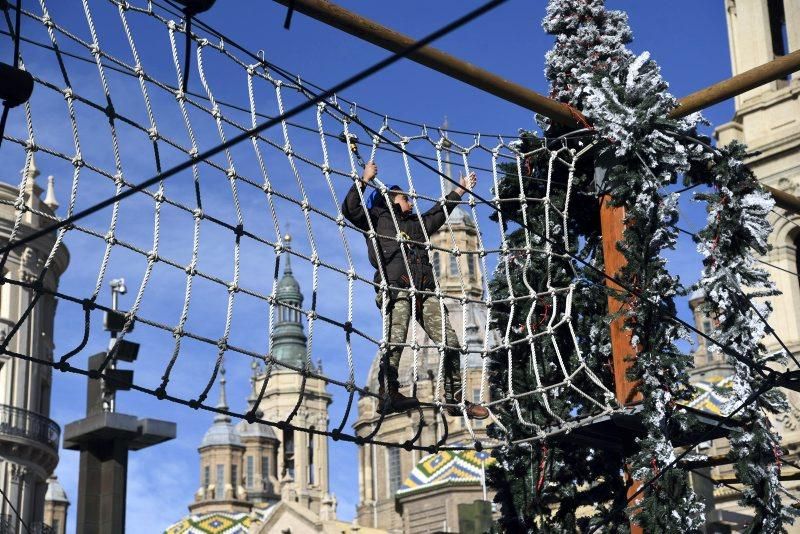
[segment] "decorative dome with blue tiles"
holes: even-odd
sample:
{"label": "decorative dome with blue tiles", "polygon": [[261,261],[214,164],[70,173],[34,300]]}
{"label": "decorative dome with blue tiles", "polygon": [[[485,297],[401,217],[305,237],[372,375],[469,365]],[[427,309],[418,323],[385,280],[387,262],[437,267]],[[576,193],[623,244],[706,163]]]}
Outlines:
{"label": "decorative dome with blue tiles", "polygon": [[484,479],[483,470],[496,461],[488,452],[482,451],[466,450],[460,451],[448,450],[423,457],[416,465],[397,492],[398,497],[433,489],[455,485],[480,485]]}

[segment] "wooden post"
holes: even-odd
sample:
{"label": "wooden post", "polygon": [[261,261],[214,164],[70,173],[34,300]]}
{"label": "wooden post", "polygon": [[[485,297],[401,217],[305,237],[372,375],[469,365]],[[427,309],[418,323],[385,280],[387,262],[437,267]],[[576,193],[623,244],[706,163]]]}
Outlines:
{"label": "wooden post", "polygon": [[[623,317],[618,317],[610,324],[611,336],[613,370],[616,399],[624,405],[636,404],[642,400],[641,394],[635,391],[636,383],[628,378],[627,373],[636,356],[636,350],[632,343],[632,335],[630,330],[625,329]],[[621,251],[617,248],[617,244],[623,239],[625,211],[623,207],[612,207],[610,203],[611,199],[609,195],[601,195],[600,200],[600,213],[605,273],[612,277],[616,277],[627,262]],[[628,499],[641,487],[641,481],[633,480],[626,465],[625,479]],[[609,294],[608,301],[608,314],[615,314],[625,306],[624,302]],[[643,534],[643,528],[632,522],[630,526],[631,534]],[[619,291],[623,289],[613,281],[606,279],[606,286]]]}

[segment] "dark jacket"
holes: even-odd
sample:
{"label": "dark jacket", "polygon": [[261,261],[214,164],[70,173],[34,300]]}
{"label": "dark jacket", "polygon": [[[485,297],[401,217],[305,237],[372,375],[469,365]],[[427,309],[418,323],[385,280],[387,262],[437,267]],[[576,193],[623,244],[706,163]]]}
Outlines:
{"label": "dark jacket", "polygon": [[[379,284],[381,280],[380,270],[384,270],[387,284],[397,287],[410,287],[413,279],[415,289],[428,290],[434,289],[433,270],[428,254],[423,245],[412,243],[401,243],[396,239],[397,231],[391,214],[385,202],[381,200],[367,211],[373,227],[378,236],[378,256],[370,237],[365,235],[370,263],[376,270],[374,281]],[[348,192],[342,207],[342,213],[353,225],[364,231],[369,231],[367,216],[360,200],[357,188],[361,182],[356,182]],[[397,204],[392,203],[391,208],[394,212],[398,228],[404,238],[420,243],[426,243],[425,235],[418,215],[413,213],[403,214]],[[446,215],[442,205],[438,203],[422,215],[421,218],[428,236],[434,233],[445,223]],[[455,208],[460,197],[454,190],[446,196],[449,211]],[[407,271],[401,250],[401,244],[404,248],[411,272]]]}

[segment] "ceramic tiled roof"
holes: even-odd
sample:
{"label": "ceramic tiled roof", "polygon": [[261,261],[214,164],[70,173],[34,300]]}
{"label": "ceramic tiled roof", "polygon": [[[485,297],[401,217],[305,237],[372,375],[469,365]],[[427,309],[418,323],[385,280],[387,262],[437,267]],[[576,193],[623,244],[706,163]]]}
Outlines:
{"label": "ceramic tiled roof", "polygon": [[695,409],[712,413],[716,415],[725,415],[724,408],[729,399],[723,392],[732,388],[733,380],[733,375],[729,376],[712,376],[700,381],[692,382],[696,389],[695,397],[688,404],[688,406]]}
{"label": "ceramic tiled roof", "polygon": [[164,534],[247,534],[252,520],[251,515],[247,513],[234,513],[212,512],[207,514],[193,515],[185,518],[181,521],[167,528]]}
{"label": "ceramic tiled roof", "polygon": [[172,525],[165,530],[164,534],[248,534],[250,526],[261,524],[275,506],[268,506],[264,508],[256,508],[250,513],[211,512],[203,514],[189,516]]}
{"label": "ceramic tiled roof", "polygon": [[491,465],[495,460],[486,452],[479,452],[471,450],[463,451],[444,451],[424,457],[420,460],[403,483],[396,495],[401,496],[437,487],[450,485],[473,484],[480,485],[482,480],[484,466]]}

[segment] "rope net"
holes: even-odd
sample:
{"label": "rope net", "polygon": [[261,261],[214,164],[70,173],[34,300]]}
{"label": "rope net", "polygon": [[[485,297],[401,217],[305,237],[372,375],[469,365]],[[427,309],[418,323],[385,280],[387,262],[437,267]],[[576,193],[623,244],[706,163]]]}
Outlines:
{"label": "rope net", "polygon": [[[571,258],[587,244],[569,240],[572,189],[581,159],[593,146],[584,131],[559,139],[529,139],[524,151],[519,140],[450,132],[366,113],[334,97],[170,178],[61,229],[31,247],[38,278],[25,280],[4,269],[3,282],[30,290],[32,303],[1,344],[5,353],[95,377],[75,361],[102,336],[96,326],[111,309],[110,297],[101,289],[112,277],[125,276],[131,291],[124,326],[99,373],[112,366],[114,353],[133,326],[146,333],[146,357],[140,358],[134,389],[165,399],[268,424],[355,441],[422,449],[467,447],[444,432],[427,442],[422,432],[426,417],[436,417],[448,428],[444,408],[457,408],[459,425],[474,444],[490,448],[498,443],[464,414],[465,402],[446,400],[445,353],[458,352],[463,398],[489,408],[491,421],[503,429],[495,413],[500,406],[514,411],[533,437],[568,430],[583,420],[620,409],[606,381],[600,379],[584,359],[573,302],[583,285]],[[18,189],[3,194],[0,204],[14,217],[9,242],[24,236],[27,227],[46,227],[144,180],[314,97],[317,88],[195,24],[191,33],[192,73],[183,92],[185,23],[178,12],[154,2],[83,2],[83,11],[42,0],[23,12],[22,61],[36,81],[32,99],[10,116],[0,155],[3,169],[23,169]],[[399,382],[406,393],[431,385],[405,442],[380,440],[379,390],[375,378],[381,355],[402,346]],[[51,298],[59,302],[59,311],[73,326],[58,354],[43,358],[14,353],[8,346],[31,311]],[[401,232],[401,214],[391,209],[392,232],[380,233],[371,217],[356,225],[342,212],[347,191],[355,191],[360,214],[371,200],[392,203],[387,185],[394,183],[406,194],[423,236],[418,240]],[[229,377],[257,365],[250,409],[242,412],[209,405],[207,397],[226,369]],[[432,261],[432,280],[410,279],[399,285],[369,265],[368,254],[393,243],[407,274],[422,253]],[[263,412],[271,378],[285,371],[303,376],[295,406],[271,420]],[[333,397],[332,428],[311,427],[296,417],[311,383],[325,383]],[[411,319],[405,341],[390,342],[392,303],[401,291],[413,310],[439,310],[437,325]],[[282,357],[275,342],[288,323],[304,323],[302,358]],[[63,206],[39,199],[35,182],[38,167],[58,177]],[[502,390],[488,388],[491,360],[507,361],[508,381]],[[552,418],[546,423],[530,421],[519,401],[534,397]],[[581,396],[583,408],[566,416],[549,406],[564,394]],[[457,200],[453,167],[461,174],[478,173],[478,185]],[[379,180],[351,190],[362,174],[361,163],[372,160],[380,166]],[[57,288],[52,273],[67,246],[73,263]],[[357,397],[365,407],[366,431],[351,434]],[[507,221],[501,208],[508,201],[522,207],[523,221]],[[289,275],[297,280],[304,296],[288,298],[281,282]],[[497,195],[502,181],[510,176],[518,183],[519,196]],[[444,224],[429,229],[423,217],[432,209],[443,209]],[[518,342],[530,346],[529,362],[515,362],[510,353]],[[547,160],[547,175],[529,175],[531,158]],[[534,371],[535,387],[518,390],[516,376]],[[489,289],[491,279],[507,280],[507,295]],[[526,274],[522,291],[511,280],[520,270]],[[446,335],[448,315],[452,320],[457,340]],[[526,317],[514,310],[532,302]],[[522,241],[509,241],[513,231]]]}

